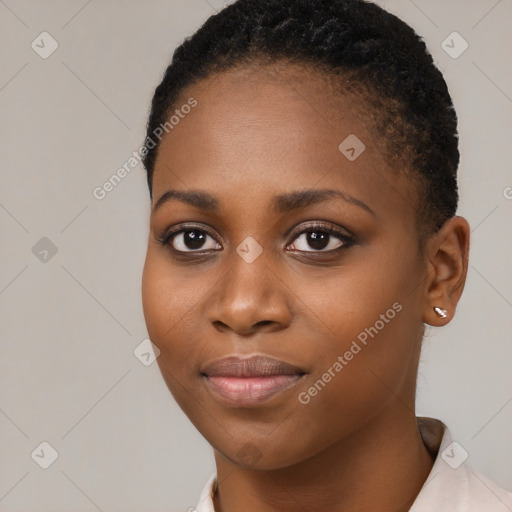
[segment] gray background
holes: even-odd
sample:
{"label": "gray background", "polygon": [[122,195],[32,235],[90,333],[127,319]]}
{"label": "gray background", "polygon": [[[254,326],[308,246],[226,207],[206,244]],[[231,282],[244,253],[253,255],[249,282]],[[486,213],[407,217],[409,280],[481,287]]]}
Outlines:
{"label": "gray background", "polygon": [[[212,451],[175,404],[155,364],[145,367],[132,352],[147,336],[141,307],[140,282],[148,230],[149,200],[143,168],[140,164],[101,201],[92,195],[141,146],[151,95],[175,47],[223,4],[220,0],[98,1],[0,0],[0,76],[1,142],[0,228],[1,236],[0,301],[1,350],[0,369],[0,512],[185,510],[196,505],[199,492],[214,469]],[[444,329],[431,329],[424,345],[418,381],[418,414],[442,418],[469,455],[469,463],[504,487],[512,488],[512,420],[511,267],[512,175],[510,169],[512,94],[510,64],[512,1],[482,0],[446,2],[442,0],[391,0],[378,2],[412,25],[424,37],[448,83],[461,123],[460,212],[472,225],[471,263],[466,288],[454,320]],[[30,455],[45,440],[58,451],[58,459],[45,471]],[[455,60],[440,45],[455,30],[469,43],[469,48]],[[60,45],[53,54],[44,60],[30,46],[46,30]],[[46,236],[58,250],[53,256],[48,241],[38,242]]]}

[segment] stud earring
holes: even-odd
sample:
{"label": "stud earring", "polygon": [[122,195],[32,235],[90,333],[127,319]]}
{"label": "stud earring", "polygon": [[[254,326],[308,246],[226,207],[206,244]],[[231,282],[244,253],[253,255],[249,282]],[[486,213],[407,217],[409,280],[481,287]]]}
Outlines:
{"label": "stud earring", "polygon": [[443,319],[447,317],[447,310],[437,307],[433,307],[434,311],[436,312],[439,317],[443,318]]}

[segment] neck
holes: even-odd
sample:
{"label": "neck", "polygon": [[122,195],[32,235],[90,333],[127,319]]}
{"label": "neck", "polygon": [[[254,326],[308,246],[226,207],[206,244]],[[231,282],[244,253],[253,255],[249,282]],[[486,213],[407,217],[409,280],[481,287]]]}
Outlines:
{"label": "neck", "polygon": [[218,491],[215,501],[215,512],[232,512],[242,510],[249,512],[290,512],[302,508],[311,512],[330,510],[366,512],[378,510],[382,512],[395,512],[408,511],[426,480],[433,464],[432,458],[425,447],[418,429],[415,415],[404,407],[402,413],[376,419],[347,438],[343,439],[311,458],[289,467],[272,470],[248,470],[235,465],[216,452]]}

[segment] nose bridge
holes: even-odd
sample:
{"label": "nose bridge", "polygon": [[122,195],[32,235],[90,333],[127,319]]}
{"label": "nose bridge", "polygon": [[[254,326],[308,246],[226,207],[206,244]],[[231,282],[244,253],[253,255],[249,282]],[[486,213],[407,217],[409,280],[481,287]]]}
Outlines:
{"label": "nose bridge", "polygon": [[218,326],[223,325],[241,334],[249,332],[259,325],[269,329],[275,329],[282,328],[289,323],[290,318],[286,297],[279,279],[275,275],[270,266],[268,255],[255,240],[248,237],[230,254],[226,263],[230,267],[219,285],[219,292],[210,311],[210,321]]}

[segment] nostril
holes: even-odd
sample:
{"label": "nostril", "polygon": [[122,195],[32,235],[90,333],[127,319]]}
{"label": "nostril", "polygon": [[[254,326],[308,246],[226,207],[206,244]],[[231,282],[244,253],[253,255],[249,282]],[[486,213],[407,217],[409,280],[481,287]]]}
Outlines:
{"label": "nostril", "polygon": [[265,326],[273,323],[272,321],[268,320],[266,321],[261,321],[256,323],[255,326]]}
{"label": "nostril", "polygon": [[228,326],[224,323],[222,321],[218,321],[218,320],[213,322],[213,326],[221,331],[228,329]]}

